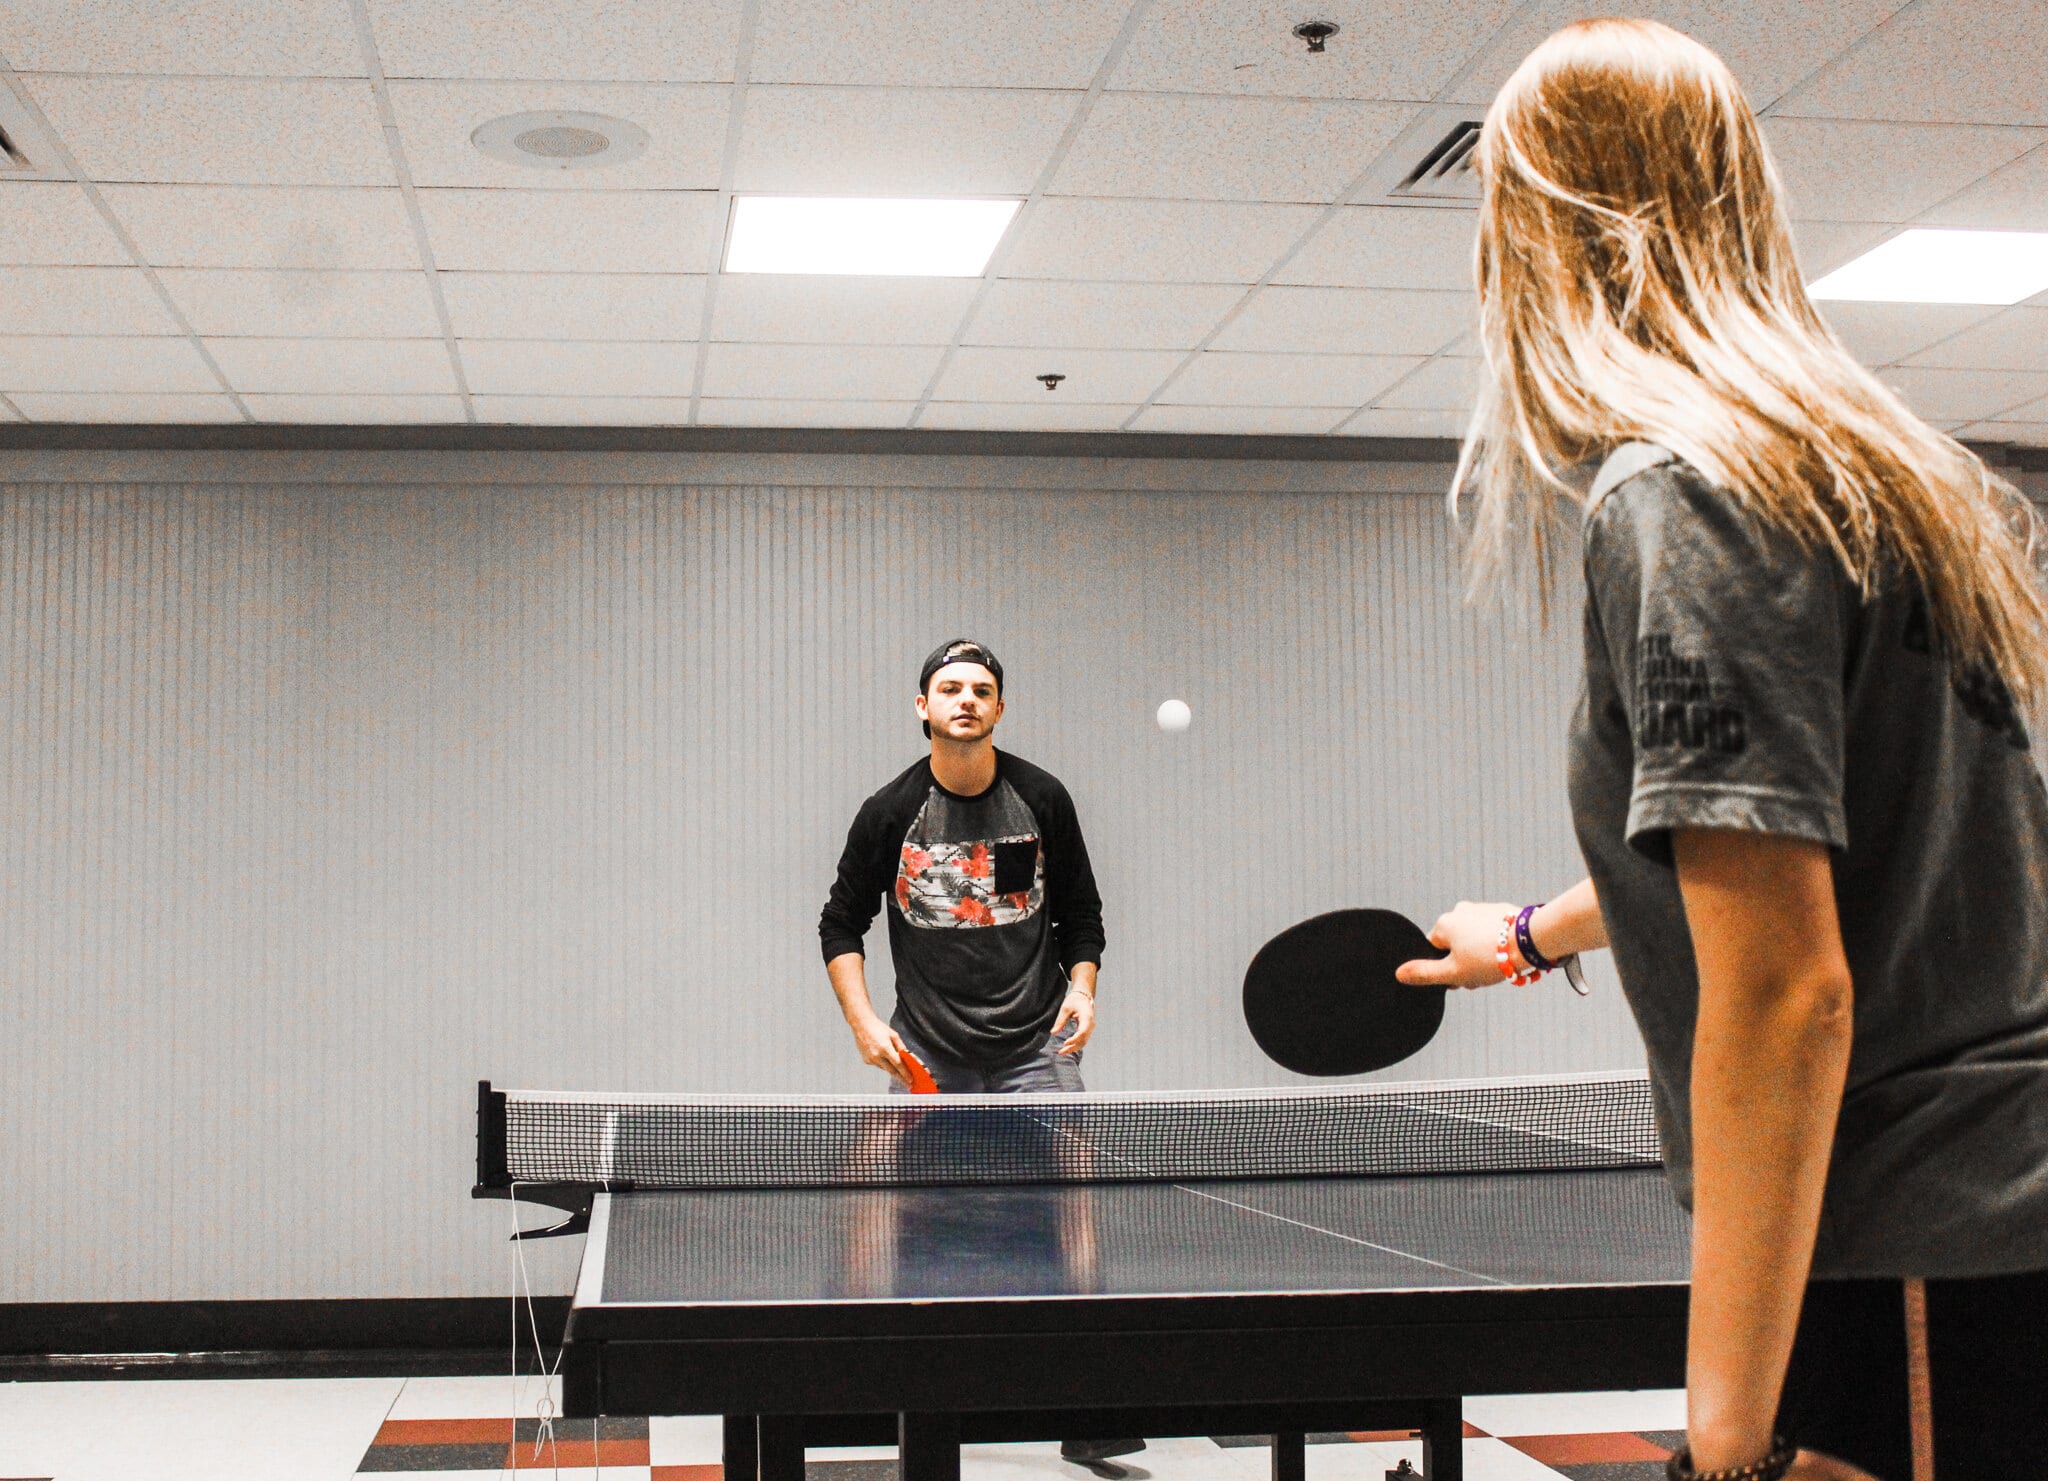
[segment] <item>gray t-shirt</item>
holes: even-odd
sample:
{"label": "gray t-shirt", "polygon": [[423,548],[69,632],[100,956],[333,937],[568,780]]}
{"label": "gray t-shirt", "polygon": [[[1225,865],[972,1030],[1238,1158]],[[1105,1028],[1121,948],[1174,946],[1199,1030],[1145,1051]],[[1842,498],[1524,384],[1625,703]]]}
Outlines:
{"label": "gray t-shirt", "polygon": [[1585,681],[1569,745],[1571,806],[1626,994],[1646,1042],[1670,1176],[1682,1204],[1692,1202],[1688,1088],[1699,981],[1669,845],[1672,828],[1738,829],[1819,841],[1832,849],[1837,906],[1854,988],[1854,1041],[1814,1261],[1817,1276],[1968,1276],[2048,1269],[2048,798],[2020,717],[1998,680],[1947,663],[1912,583],[1897,578],[1866,605],[1832,556],[1770,529],[1670,452],[1635,443],[1612,454],[1592,488],[1585,521]]}

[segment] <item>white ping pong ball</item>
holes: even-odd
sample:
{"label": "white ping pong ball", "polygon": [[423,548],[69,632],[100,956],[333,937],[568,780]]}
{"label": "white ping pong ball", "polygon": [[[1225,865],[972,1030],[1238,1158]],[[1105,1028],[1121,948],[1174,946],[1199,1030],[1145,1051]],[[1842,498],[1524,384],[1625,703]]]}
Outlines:
{"label": "white ping pong ball", "polygon": [[1191,722],[1191,709],[1186,703],[1178,699],[1168,699],[1159,706],[1156,715],[1156,722],[1161,731],[1171,734],[1177,734],[1187,730]]}

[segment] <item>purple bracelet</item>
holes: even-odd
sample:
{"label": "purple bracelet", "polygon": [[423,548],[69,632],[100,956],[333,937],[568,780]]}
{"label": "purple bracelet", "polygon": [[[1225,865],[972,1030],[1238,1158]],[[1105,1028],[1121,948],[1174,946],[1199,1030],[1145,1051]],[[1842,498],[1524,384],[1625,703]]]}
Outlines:
{"label": "purple bracelet", "polygon": [[1533,914],[1542,906],[1538,905],[1529,905],[1522,908],[1515,918],[1514,933],[1518,949],[1525,962],[1538,971],[1545,972],[1556,969],[1560,964],[1542,955],[1534,946],[1530,924]]}

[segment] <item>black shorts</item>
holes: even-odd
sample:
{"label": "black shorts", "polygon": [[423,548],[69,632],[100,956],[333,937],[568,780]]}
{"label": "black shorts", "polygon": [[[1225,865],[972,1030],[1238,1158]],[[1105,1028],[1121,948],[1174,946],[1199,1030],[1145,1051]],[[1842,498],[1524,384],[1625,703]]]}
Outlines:
{"label": "black shorts", "polygon": [[[2048,1474],[2048,1271],[2009,1276],[1927,1281],[1927,1323],[1935,1469],[1940,1481],[2011,1481]],[[1779,1415],[1779,1431],[1800,1446],[1855,1464],[1884,1481],[1912,1481],[1904,1288],[1898,1280],[1823,1280],[1808,1286]]]}

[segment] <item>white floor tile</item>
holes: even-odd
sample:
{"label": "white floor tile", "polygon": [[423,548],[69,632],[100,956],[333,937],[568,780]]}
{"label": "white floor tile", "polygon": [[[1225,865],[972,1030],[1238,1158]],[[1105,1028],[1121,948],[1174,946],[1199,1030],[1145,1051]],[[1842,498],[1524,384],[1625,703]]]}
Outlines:
{"label": "white floor tile", "polygon": [[1463,1448],[1466,1481],[1560,1481],[1561,1473],[1529,1457],[1500,1440],[1476,1439],[1465,1441]]}
{"label": "white floor tile", "polygon": [[[1403,1457],[1419,1469],[1422,1451],[1420,1441],[1408,1442],[1370,1442],[1312,1445],[1306,1447],[1305,1472],[1308,1481],[1383,1481],[1387,1471],[1394,1469]],[[1246,1452],[1267,1459],[1268,1451],[1260,1449]]]}
{"label": "white floor tile", "polygon": [[509,1372],[503,1376],[421,1377],[407,1379],[389,1417],[393,1419],[450,1419],[495,1418],[509,1415],[532,1418],[542,1397],[552,1397],[560,1413],[560,1379],[544,1380],[537,1375],[522,1375],[516,1383]]}
{"label": "white floor tile", "polygon": [[723,1464],[723,1424],[720,1415],[652,1417],[649,1422],[650,1460],[655,1465]]}
{"label": "white floor tile", "polygon": [[1573,1394],[1498,1395],[1469,1398],[1464,1403],[1464,1419],[1490,1435],[1505,1436],[1548,1434],[1602,1433],[1684,1429],[1685,1423],[1684,1390],[1644,1390]]}
{"label": "white floor tile", "polygon": [[56,1477],[65,1481],[348,1481],[399,1394],[403,1380],[389,1379],[112,1381],[65,1383],[19,1383],[0,1386],[0,1474]]}
{"label": "white floor tile", "polygon": [[897,1457],[897,1448],[893,1446],[843,1446],[839,1447],[807,1447],[805,1452],[807,1461],[870,1461],[883,1460],[894,1461]]}

